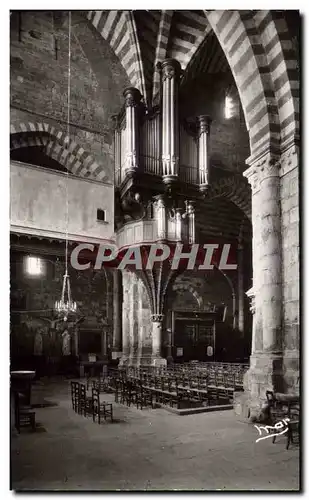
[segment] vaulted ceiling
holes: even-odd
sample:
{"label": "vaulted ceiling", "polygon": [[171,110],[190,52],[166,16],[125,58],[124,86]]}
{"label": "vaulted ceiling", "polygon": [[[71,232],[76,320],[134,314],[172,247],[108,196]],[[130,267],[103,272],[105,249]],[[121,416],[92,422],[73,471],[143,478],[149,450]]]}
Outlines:
{"label": "vaulted ceiling", "polygon": [[175,58],[180,62],[183,72],[183,82],[193,78],[203,71],[210,73],[223,72],[229,72],[229,67],[222,49],[207,20],[205,13],[201,10],[191,11],[187,10],[175,11],[138,10],[134,11],[109,11],[90,11],[86,14],[88,19],[105,40],[109,42],[127,73],[133,86],[139,88],[149,106],[155,104],[159,89],[160,79],[158,67],[158,63],[167,58]]}

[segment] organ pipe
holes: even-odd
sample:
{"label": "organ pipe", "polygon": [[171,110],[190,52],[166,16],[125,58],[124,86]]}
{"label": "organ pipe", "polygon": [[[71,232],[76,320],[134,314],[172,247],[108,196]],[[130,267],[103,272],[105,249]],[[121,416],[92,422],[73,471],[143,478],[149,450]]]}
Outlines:
{"label": "organ pipe", "polygon": [[205,115],[198,116],[198,138],[199,160],[199,182],[201,192],[206,191],[209,184],[209,137],[211,120],[209,116]]}
{"label": "organ pipe", "polygon": [[134,88],[129,88],[124,91],[126,114],[126,127],[125,131],[126,145],[126,172],[135,171],[139,166],[139,144],[138,129],[139,125],[138,120],[138,109],[141,99],[141,95],[138,89]]}
{"label": "organ pipe", "polygon": [[178,92],[179,78],[181,71],[180,63],[174,59],[167,59],[162,62],[163,99],[162,108],[162,153],[163,175],[163,181],[168,184],[178,179],[179,163],[179,134],[178,111]]}

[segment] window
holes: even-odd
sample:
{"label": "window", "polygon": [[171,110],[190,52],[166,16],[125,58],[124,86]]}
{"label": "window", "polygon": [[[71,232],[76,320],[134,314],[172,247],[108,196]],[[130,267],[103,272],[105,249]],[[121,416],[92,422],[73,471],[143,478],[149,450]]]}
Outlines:
{"label": "window", "polygon": [[97,220],[99,221],[106,222],[106,214],[105,210],[101,209],[97,209]]}
{"label": "window", "polygon": [[43,263],[42,259],[38,257],[28,256],[26,259],[26,270],[27,274],[34,276],[38,276],[42,274],[43,272]]}
{"label": "window", "polygon": [[240,103],[238,93],[236,87],[232,86],[226,91],[224,109],[225,119],[238,118],[240,117]]}
{"label": "window", "polygon": [[232,97],[231,97],[227,95],[225,98],[225,118],[228,119],[232,118],[234,109],[234,105]]}

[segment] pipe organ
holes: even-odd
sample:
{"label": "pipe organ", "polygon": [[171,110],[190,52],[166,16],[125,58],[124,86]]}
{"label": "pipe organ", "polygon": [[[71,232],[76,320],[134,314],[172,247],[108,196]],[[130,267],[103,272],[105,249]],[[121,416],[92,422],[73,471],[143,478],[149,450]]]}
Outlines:
{"label": "pipe organ", "polygon": [[142,97],[137,89],[131,88],[126,89],[124,93],[125,103],[125,111],[119,120],[115,134],[115,185],[120,186],[127,176],[137,171],[160,177],[165,184],[170,185],[177,181],[194,186],[199,186],[201,192],[206,191],[209,180],[209,156],[210,118],[206,116],[200,116],[196,118],[196,126],[190,130],[183,123],[179,123],[178,108],[178,89],[181,71],[178,61],[170,58],[161,63],[162,91],[160,108],[154,113],[146,114],[142,104]]}
{"label": "pipe organ", "polygon": [[180,162],[179,179],[183,182],[196,185],[199,183],[198,158],[198,146],[196,137],[194,135],[189,133],[183,124],[180,124]]}
{"label": "pipe organ", "polygon": [[154,114],[156,115],[150,117],[145,120],[141,127],[141,163],[146,173],[155,175],[162,176],[162,164],[160,156],[160,125],[161,117],[159,113]]}

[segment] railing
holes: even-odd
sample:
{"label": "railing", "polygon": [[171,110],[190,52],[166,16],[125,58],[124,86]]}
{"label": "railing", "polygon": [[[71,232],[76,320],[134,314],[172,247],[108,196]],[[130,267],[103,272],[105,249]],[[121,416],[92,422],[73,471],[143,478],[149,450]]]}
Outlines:
{"label": "railing", "polygon": [[[126,223],[117,233],[116,242],[118,248],[122,248],[131,245],[135,245],[151,243],[158,241],[159,237],[158,232],[158,224],[156,218],[151,220],[141,220],[139,221]],[[167,239],[172,242],[177,242],[175,225],[174,220],[168,219],[167,226]]]}
{"label": "railing", "polygon": [[145,172],[152,175],[162,176],[163,171],[162,168],[162,164],[160,159],[148,156],[143,156],[142,154],[141,159],[141,164],[142,164],[144,168],[144,172]]}
{"label": "railing", "polygon": [[194,167],[186,165],[180,165],[179,172],[179,180],[185,183],[197,185],[199,182],[198,175],[199,173],[197,167]]}

